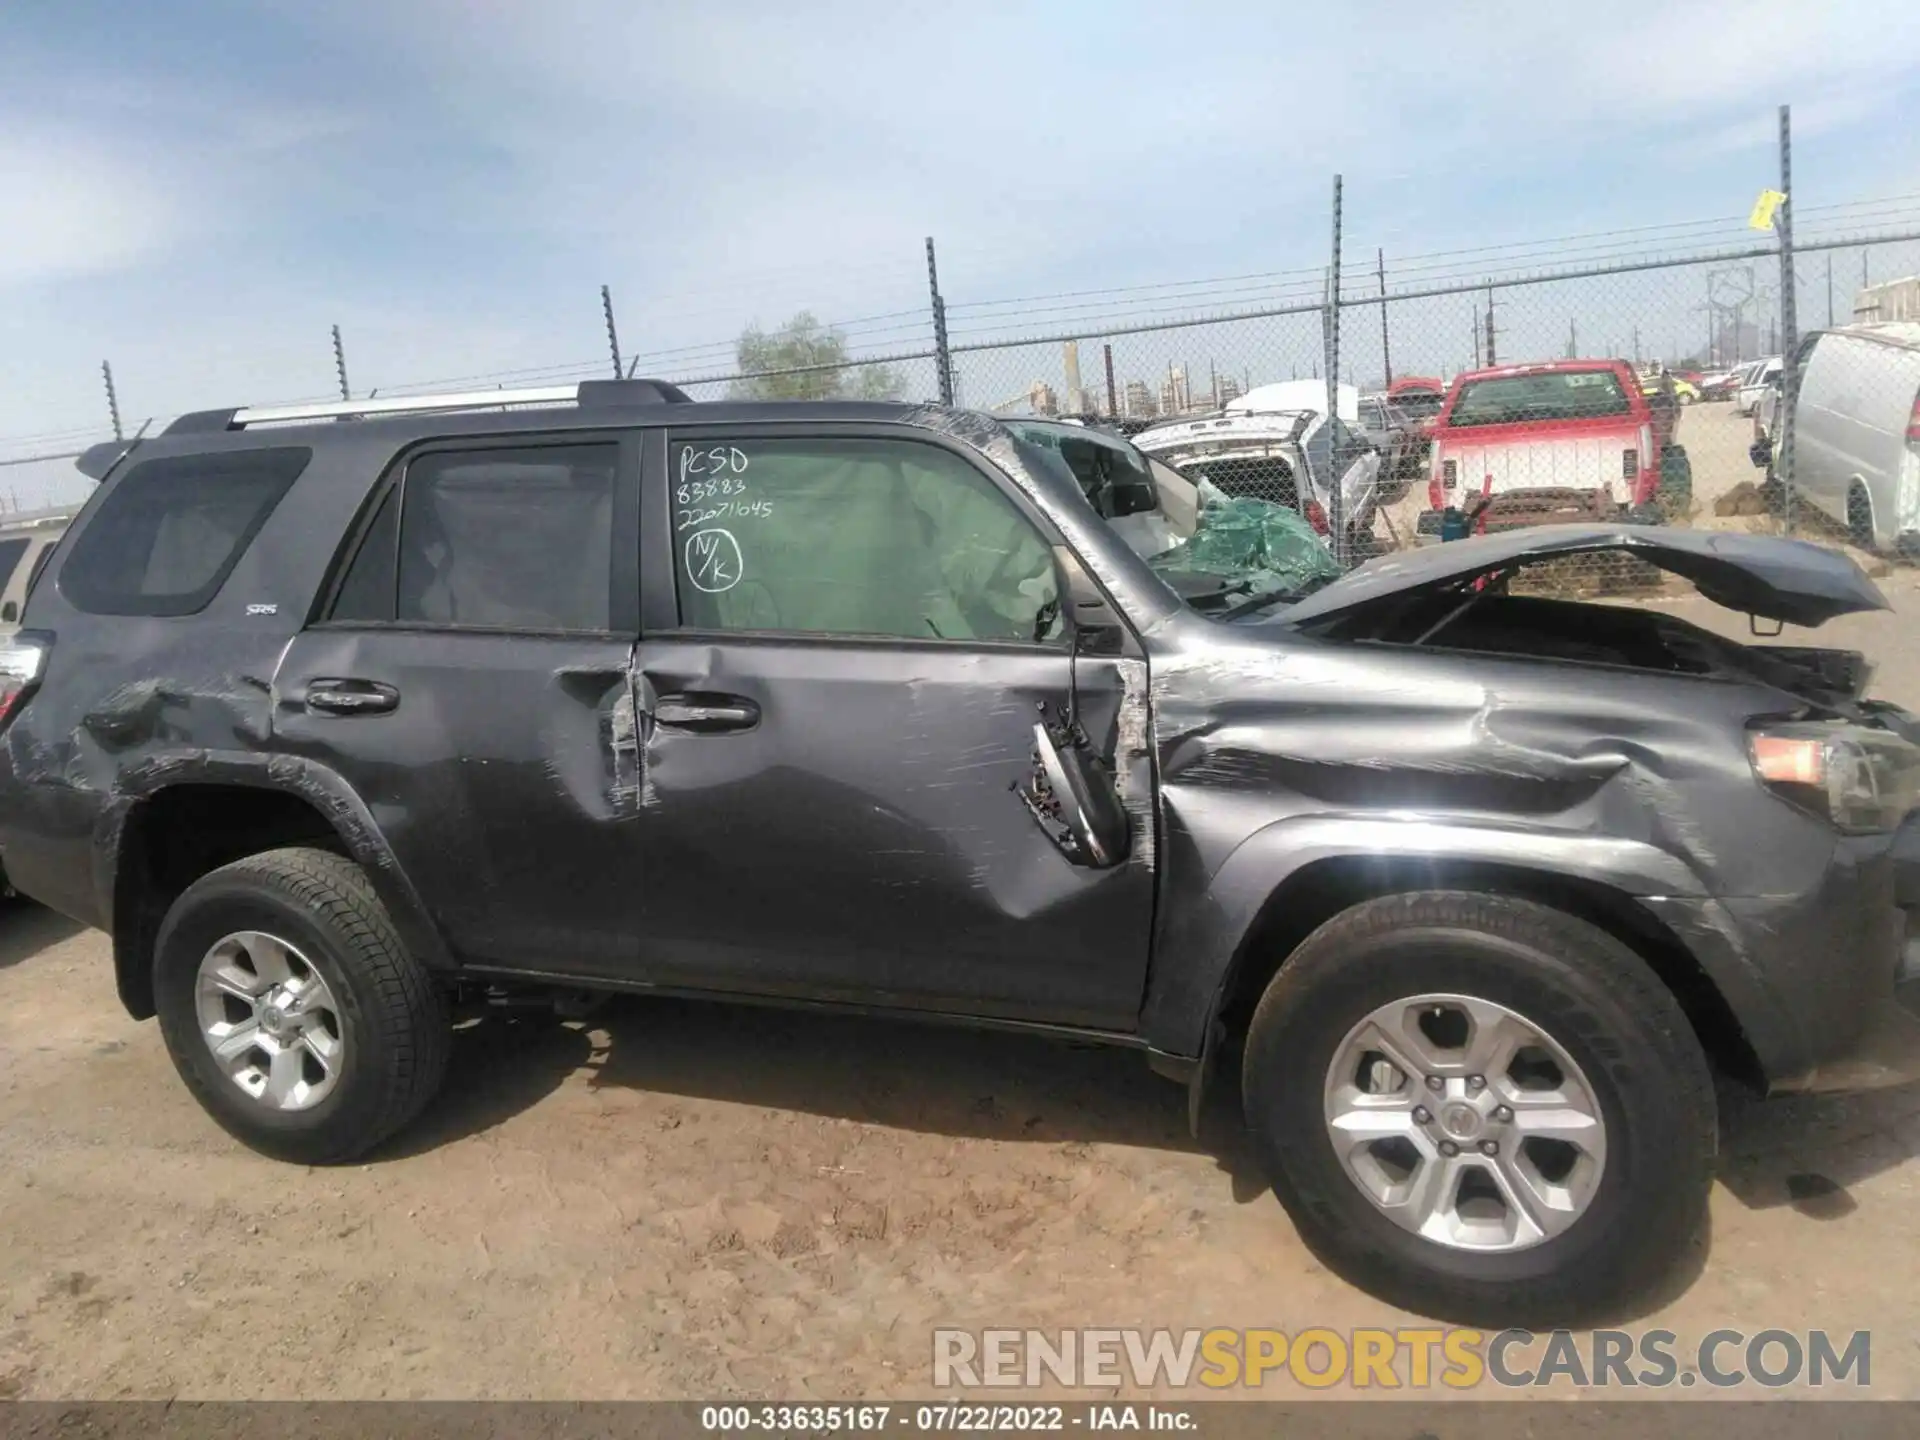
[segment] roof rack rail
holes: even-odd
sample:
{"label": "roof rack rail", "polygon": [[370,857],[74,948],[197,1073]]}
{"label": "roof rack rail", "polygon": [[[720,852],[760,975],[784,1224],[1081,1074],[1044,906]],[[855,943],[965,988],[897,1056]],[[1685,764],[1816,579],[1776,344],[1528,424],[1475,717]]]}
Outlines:
{"label": "roof rack rail", "polygon": [[345,420],[405,414],[498,409],[523,406],[574,404],[585,409],[591,407],[691,403],[691,397],[670,382],[646,379],[583,381],[573,385],[473,391],[376,399],[200,411],[182,415],[167,427],[167,435],[241,430],[258,425],[326,420]]}

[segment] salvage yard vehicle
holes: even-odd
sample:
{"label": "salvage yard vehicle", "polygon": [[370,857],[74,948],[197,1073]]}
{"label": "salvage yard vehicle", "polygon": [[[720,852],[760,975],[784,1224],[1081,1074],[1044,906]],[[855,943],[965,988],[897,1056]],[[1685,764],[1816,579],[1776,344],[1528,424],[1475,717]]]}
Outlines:
{"label": "salvage yard vehicle", "polygon": [[[1850,540],[1863,549],[1911,553],[1920,549],[1920,320],[1847,325],[1805,336],[1797,353],[1793,472],[1796,502],[1814,507],[1845,528]],[[1751,458],[1773,477],[1780,447],[1781,384],[1778,371],[1755,409]]]}
{"label": "salvage yard vehicle", "polygon": [[75,512],[72,507],[57,507],[44,510],[0,516],[0,637],[17,629],[26,597]]}
{"label": "salvage yard vehicle", "polygon": [[1227,496],[1268,500],[1298,511],[1322,536],[1331,536],[1335,471],[1339,472],[1349,553],[1364,553],[1369,547],[1378,506],[1383,457],[1355,428],[1361,403],[1355,386],[1338,386],[1339,415],[1328,421],[1325,382],[1289,381],[1256,387],[1212,415],[1157,424],[1132,438],[1143,453],[1168,465],[1196,483],[1206,480]]}
{"label": "salvage yard vehicle", "polygon": [[193,413],[150,440],[96,446],[80,463],[99,483],[0,654],[0,851],[23,892],[110,934],[121,1001],[158,1025],[185,1086],[227,1131],[264,1154],[311,1165],[356,1158],[418,1118],[446,1074],[453,1015],[497,996],[573,1003],[583,991],[688,994],[936,1019],[1125,1047],[1188,1087],[1189,1116],[1233,1070],[1261,1161],[1305,1240],[1333,1269],[1409,1310],[1484,1323],[1554,1325],[1619,1310],[1670,1275],[1703,1221],[1716,1148],[1715,1072],[1765,1091],[1854,1082],[1847,1064],[1915,1023],[1895,998],[1920,879],[1911,810],[1920,791],[1920,725],[1863,693],[1867,667],[1847,652],[1732,642],[1669,613],[1511,594],[1515,574],[1563,555],[1630,551],[1742,613],[1805,626],[1887,602],[1852,560],[1801,541],[1601,523],[1470,538],[1263,590],[1201,614],[1100,513],[1071,464],[989,416],[923,404],[694,402],[657,381],[601,381],[565,388]]}
{"label": "salvage yard vehicle", "polygon": [[1491,519],[1505,509],[1557,514],[1576,508],[1594,519],[1632,518],[1655,524],[1665,517],[1657,499],[1678,510],[1692,491],[1684,449],[1669,440],[1678,411],[1657,412],[1627,361],[1575,360],[1502,367],[1457,375],[1435,425],[1430,459],[1429,514],[1421,517],[1422,531],[1436,531],[1443,512],[1480,505]]}
{"label": "salvage yard vehicle", "polygon": [[1782,368],[1782,358],[1777,356],[1754,361],[1745,371],[1735,391],[1735,411],[1742,416],[1751,416],[1770,385],[1777,380]]}

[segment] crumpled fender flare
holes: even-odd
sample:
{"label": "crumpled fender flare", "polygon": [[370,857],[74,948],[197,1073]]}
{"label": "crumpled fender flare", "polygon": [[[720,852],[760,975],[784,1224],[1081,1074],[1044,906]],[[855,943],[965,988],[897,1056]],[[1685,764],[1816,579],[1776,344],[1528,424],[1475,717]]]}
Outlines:
{"label": "crumpled fender flare", "polygon": [[[346,780],[333,769],[303,757],[242,752],[192,751],[155,756],[121,772],[113,801],[102,811],[94,839],[94,884],[101,916],[114,915],[113,888],[126,827],[137,806],[171,787],[187,784],[226,785],[276,791],[304,800],[327,820],[350,856],[364,869],[411,954],[429,969],[448,973],[458,967],[416,889],[399,865],[370,811]],[[122,969],[122,957],[116,953],[116,970]]]}
{"label": "crumpled fender flare", "polygon": [[1220,1051],[1219,1012],[1248,934],[1272,895],[1307,867],[1333,858],[1495,865],[1606,886],[1630,897],[1708,897],[1702,880],[1680,857],[1644,842],[1607,836],[1489,824],[1456,818],[1394,818],[1332,814],[1299,816],[1277,821],[1249,835],[1205,881],[1203,899],[1168,905],[1169,922],[1159,938],[1140,1029],[1154,1049],[1200,1059],[1191,1076],[1190,1116],[1200,1114],[1201,1095]]}

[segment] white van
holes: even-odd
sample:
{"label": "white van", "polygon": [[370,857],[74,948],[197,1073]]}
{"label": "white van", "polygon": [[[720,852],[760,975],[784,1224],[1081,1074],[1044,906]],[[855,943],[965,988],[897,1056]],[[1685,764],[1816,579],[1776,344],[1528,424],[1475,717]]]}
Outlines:
{"label": "white van", "polygon": [[51,510],[0,516],[0,636],[8,635],[18,629],[28,590],[76,512],[74,508],[60,508]]}
{"label": "white van", "polygon": [[1855,543],[1869,549],[1920,549],[1920,320],[1844,326],[1810,335],[1800,348],[1798,396],[1793,415],[1794,483],[1797,500],[1818,509],[1846,527]]}

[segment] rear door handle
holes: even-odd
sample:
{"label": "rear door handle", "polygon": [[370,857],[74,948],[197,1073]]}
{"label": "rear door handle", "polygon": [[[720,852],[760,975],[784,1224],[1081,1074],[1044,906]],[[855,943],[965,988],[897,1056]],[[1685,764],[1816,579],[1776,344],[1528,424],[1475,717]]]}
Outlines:
{"label": "rear door handle", "polygon": [[656,724],[698,733],[717,733],[751,729],[759,719],[759,708],[753,701],[737,696],[670,694],[658,698],[651,714]]}
{"label": "rear door handle", "polygon": [[307,709],[328,714],[345,715],[386,713],[397,709],[400,699],[399,692],[391,686],[376,682],[353,679],[317,679],[308,683],[304,698]]}

